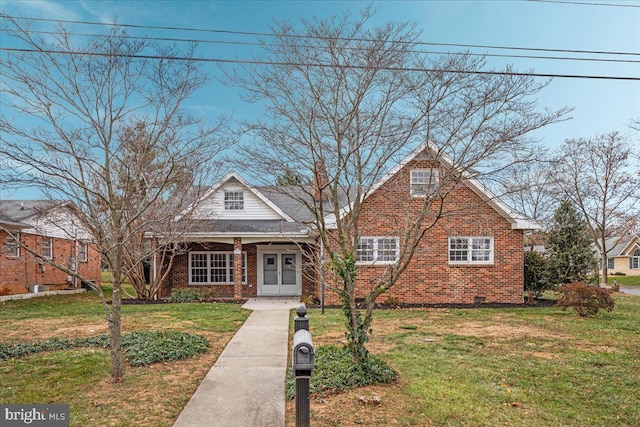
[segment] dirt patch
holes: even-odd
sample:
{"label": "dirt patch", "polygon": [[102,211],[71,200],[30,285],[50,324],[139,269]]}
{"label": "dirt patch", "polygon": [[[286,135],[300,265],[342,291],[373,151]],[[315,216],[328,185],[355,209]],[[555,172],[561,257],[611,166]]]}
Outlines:
{"label": "dirt patch", "polygon": [[[370,386],[327,397],[317,397],[311,399],[311,425],[319,427],[351,427],[364,425],[369,426],[389,426],[412,425],[428,426],[433,425],[426,422],[424,414],[414,413],[408,404],[408,397],[402,393],[401,384],[379,386]],[[295,426],[295,400],[287,402],[287,417],[285,426],[290,427]],[[402,418],[397,416],[403,414]]]}
{"label": "dirt patch", "polygon": [[539,338],[569,339],[569,335],[543,329],[537,326],[498,324],[487,325],[482,323],[470,321],[466,321],[453,328],[450,328],[447,332],[459,335],[474,336],[484,338],[526,338],[524,337]]}
{"label": "dirt patch", "polygon": [[126,366],[124,383],[116,384],[106,378],[97,383],[90,394],[86,396],[86,413],[88,417],[84,422],[85,425],[105,426],[121,425],[122,420],[138,420],[141,425],[172,425],[206,374],[214,364],[233,334],[204,333],[211,345],[211,349],[200,357],[165,363],[158,363],[145,367],[136,367]]}
{"label": "dirt patch", "polygon": [[65,320],[59,319],[31,319],[24,321],[4,325],[2,341],[6,343],[31,342],[42,341],[53,337],[64,338],[75,338],[92,336],[108,332],[108,328],[106,321],[97,323],[88,323],[74,324],[75,320]]}

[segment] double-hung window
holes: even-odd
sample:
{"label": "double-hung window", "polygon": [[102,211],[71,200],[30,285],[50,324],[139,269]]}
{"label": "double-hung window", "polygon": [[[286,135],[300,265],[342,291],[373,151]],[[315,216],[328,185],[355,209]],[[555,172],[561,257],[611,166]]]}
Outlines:
{"label": "double-hung window", "polygon": [[[234,254],[230,251],[218,251],[214,252],[189,252],[189,284],[194,285],[225,284],[232,284],[234,281]],[[242,282],[246,284],[246,252],[242,252]]]}
{"label": "double-hung window", "polygon": [[437,189],[439,178],[439,173],[438,169],[412,169],[410,177],[410,195],[413,197],[426,197],[426,195],[433,193]]}
{"label": "double-hung window", "polygon": [[14,233],[16,238],[15,240],[8,235],[6,235],[5,245],[4,252],[6,256],[12,258],[16,258],[20,256],[19,247],[19,241],[20,237],[19,233]]}
{"label": "double-hung window", "polygon": [[42,241],[42,249],[41,253],[43,258],[48,259],[52,259],[53,257],[53,239],[50,237],[43,236]]}
{"label": "double-hung window", "polygon": [[357,263],[393,263],[397,261],[399,256],[399,241],[398,237],[361,237],[358,242],[357,255]]}
{"label": "double-hung window", "polygon": [[632,269],[640,269],[640,249],[637,249],[633,254],[631,258],[630,257],[629,268]]}
{"label": "double-hung window", "polygon": [[241,191],[224,191],[224,206],[225,210],[244,210],[244,193]]}
{"label": "double-hung window", "polygon": [[493,238],[485,236],[471,237],[449,237],[449,264],[492,264],[494,251],[493,242]]}
{"label": "double-hung window", "polygon": [[88,258],[88,248],[87,243],[83,242],[78,242],[78,258],[80,262],[87,262]]}

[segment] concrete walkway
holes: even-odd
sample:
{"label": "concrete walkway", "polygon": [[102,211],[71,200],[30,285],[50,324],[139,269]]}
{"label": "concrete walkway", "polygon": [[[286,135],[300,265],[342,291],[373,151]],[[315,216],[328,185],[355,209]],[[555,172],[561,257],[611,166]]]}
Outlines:
{"label": "concrete walkway", "polygon": [[200,385],[175,423],[174,427],[232,426],[253,427],[280,427],[284,426],[285,412],[285,396],[284,383],[287,364],[290,309],[296,308],[301,304],[298,299],[266,298],[256,298],[248,301],[243,307],[254,311],[228,344]]}
{"label": "concrete walkway", "polygon": [[620,292],[633,295],[640,295],[640,288],[634,287],[628,287],[620,286]]}

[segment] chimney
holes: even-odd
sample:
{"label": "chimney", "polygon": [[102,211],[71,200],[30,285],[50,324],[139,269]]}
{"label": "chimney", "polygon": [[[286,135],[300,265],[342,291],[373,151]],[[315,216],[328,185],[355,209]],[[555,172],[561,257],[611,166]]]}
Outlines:
{"label": "chimney", "polygon": [[315,162],[314,169],[314,183],[313,181],[314,189],[314,200],[318,202],[323,199],[327,200],[322,194],[328,183],[327,173],[323,162],[324,161],[320,160]]}

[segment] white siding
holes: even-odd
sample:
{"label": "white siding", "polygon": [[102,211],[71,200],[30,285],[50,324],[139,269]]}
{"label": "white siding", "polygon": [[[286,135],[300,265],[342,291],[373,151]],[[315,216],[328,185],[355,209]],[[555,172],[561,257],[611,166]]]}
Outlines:
{"label": "white siding", "polygon": [[[218,219],[259,220],[280,220],[284,218],[267,204],[254,194],[251,190],[234,180],[231,180],[218,188],[208,199],[202,201],[197,207],[193,215],[193,219]],[[224,209],[224,195],[225,191],[242,191],[244,194],[244,209],[228,211]]]}
{"label": "white siding", "polygon": [[80,221],[74,213],[64,208],[46,212],[45,214],[36,216],[24,221],[32,227],[27,229],[21,230],[21,232],[29,234],[37,234],[52,237],[71,240],[79,240],[88,241],[92,240],[90,233],[83,226]]}

